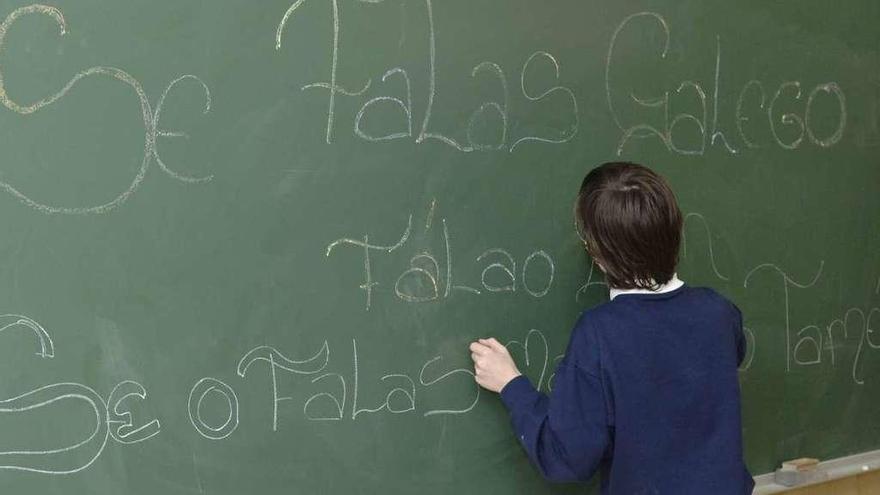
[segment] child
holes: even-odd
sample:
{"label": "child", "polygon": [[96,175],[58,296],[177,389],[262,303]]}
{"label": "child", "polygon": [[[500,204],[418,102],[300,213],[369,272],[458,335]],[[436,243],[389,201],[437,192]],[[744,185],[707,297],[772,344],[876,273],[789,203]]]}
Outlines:
{"label": "child", "polygon": [[607,163],[591,171],[583,181],[576,204],[577,225],[587,251],[606,276],[611,301],[584,312],[576,323],[564,358],[557,369],[550,397],[540,392],[517,369],[506,348],[495,339],[481,339],[470,346],[478,384],[500,395],[512,418],[513,429],[529,457],[547,479],[554,481],[587,481],[599,470],[602,495],[750,495],[754,484],[743,462],[738,369],[746,350],[740,314],[736,306],[711,289],[686,286],[675,274],[683,221],[673,193],[666,181],[646,167],[629,163]]}

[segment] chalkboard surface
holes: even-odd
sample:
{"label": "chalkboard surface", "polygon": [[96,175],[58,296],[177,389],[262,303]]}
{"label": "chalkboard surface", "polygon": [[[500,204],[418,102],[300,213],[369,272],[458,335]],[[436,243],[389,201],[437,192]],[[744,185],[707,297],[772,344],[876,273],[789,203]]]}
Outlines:
{"label": "chalkboard surface", "polygon": [[0,492],[45,494],[446,493],[566,493],[579,487],[546,485],[528,464],[497,398],[475,388],[465,345],[476,337],[494,335],[510,343],[522,368],[546,391],[579,311],[607,300],[606,286],[580,246],[571,217],[572,200],[583,174],[596,164],[616,158],[645,162],[671,179],[687,216],[680,274],[689,284],[714,286],[743,310],[750,349],[741,370],[747,462],[754,473],[771,471],[781,460],[806,455],[825,458],[880,448],[880,235],[876,226],[880,207],[880,2],[710,1],[363,0],[159,1],[60,0],[50,6],[0,0],[0,212]]}

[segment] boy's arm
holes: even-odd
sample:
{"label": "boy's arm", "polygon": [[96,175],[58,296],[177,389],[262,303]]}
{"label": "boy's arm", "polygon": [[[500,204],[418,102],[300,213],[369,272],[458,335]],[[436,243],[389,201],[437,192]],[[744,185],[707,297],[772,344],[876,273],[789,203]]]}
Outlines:
{"label": "boy's arm", "polygon": [[557,368],[550,397],[536,390],[525,376],[519,376],[508,383],[501,391],[501,397],[510,413],[515,433],[532,461],[548,480],[561,482],[586,481],[591,478],[608,449],[610,438],[604,391],[599,377],[582,369],[576,364],[566,359]]}

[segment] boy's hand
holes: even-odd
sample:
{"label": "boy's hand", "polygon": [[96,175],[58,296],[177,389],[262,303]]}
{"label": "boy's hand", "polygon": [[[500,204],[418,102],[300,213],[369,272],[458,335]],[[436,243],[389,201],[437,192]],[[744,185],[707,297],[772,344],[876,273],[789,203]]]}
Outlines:
{"label": "boy's hand", "polygon": [[508,382],[521,375],[517,368],[506,347],[492,337],[488,339],[480,339],[469,346],[474,363],[476,382],[481,386],[493,392],[499,393]]}

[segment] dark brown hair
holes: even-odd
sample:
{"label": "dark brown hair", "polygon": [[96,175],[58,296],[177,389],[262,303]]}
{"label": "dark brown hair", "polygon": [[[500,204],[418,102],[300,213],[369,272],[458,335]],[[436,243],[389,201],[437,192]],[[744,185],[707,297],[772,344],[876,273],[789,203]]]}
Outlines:
{"label": "dark brown hair", "polygon": [[683,219],[674,194],[666,180],[648,168],[637,164],[625,162],[609,162],[591,170],[583,180],[575,207],[576,225],[589,254],[603,269],[609,286],[620,289],[654,289],[670,280],[674,274],[678,259]]}

